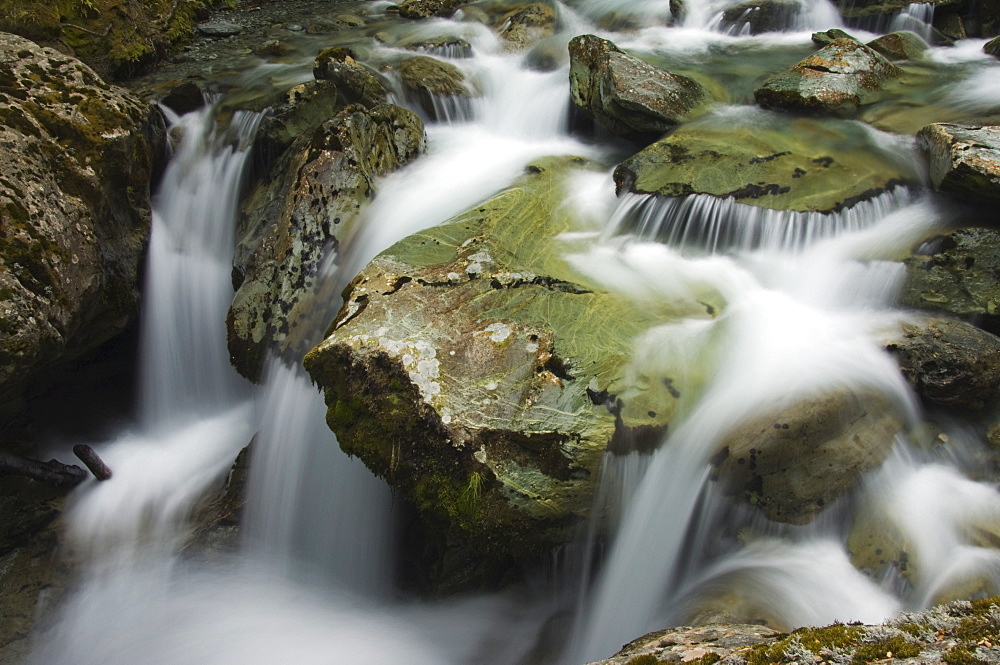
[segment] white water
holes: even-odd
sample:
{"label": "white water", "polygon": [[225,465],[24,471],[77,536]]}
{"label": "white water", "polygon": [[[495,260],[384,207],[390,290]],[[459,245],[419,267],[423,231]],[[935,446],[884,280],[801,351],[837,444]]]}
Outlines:
{"label": "white water", "polygon": [[[969,534],[995,530],[998,507],[992,487],[971,479],[962,466],[947,459],[915,462],[902,451],[867,481],[858,501],[894,521],[913,543],[921,563],[913,582],[864,575],[851,565],[842,531],[844,505],[831,508],[810,528],[770,527],[739,541],[732,534],[743,526],[760,527],[749,509],[736,509],[708,483],[710,458],[729,431],[763,411],[830,390],[875,391],[894,402],[907,425],[921,418],[897,370],[876,340],[904,315],[891,309],[903,270],[893,260],[941,225],[941,213],[928,201],[901,190],[830,217],[787,215],[696,197],[675,204],[614,197],[609,172],[577,174],[566,205],[580,216],[578,233],[566,238],[578,270],[607,289],[663,315],[663,321],[636,341],[632,372],[676,377],[684,395],[669,437],[653,455],[609,460],[598,500],[615,514],[609,547],[598,554],[596,524],[575,544],[584,560],[529,590],[440,604],[401,602],[396,588],[393,498],[383,483],[341,452],[322,419],[326,407],[300,368],[272,359],[256,402],[228,367],[222,323],[230,294],[228,254],[243,152],[213,140],[203,117],[185,117],[185,139],[158,196],[145,319],[142,415],[135,430],[99,447],[117,474],[112,482],[81,487],[68,518],[75,540],[110,565],[87,576],[34,656],[35,663],[168,664],[397,662],[517,664],[543,660],[577,664],[609,655],[645,630],[685,621],[698,610],[720,609],[746,619],[762,617],[783,626],[857,619],[874,622],[903,608],[919,607],[971,579],[997,587],[999,557]],[[478,24],[429,21],[413,30],[460,34],[473,44],[474,57],[455,60],[481,93],[466,115],[428,126],[428,154],[378,184],[378,195],[329,267],[322,293],[334,293],[378,252],[407,235],[464,211],[513,181],[533,158],[565,154],[588,156],[612,167],[617,149],[585,143],[567,133],[566,66],[551,72],[531,71]],[[610,12],[630,15],[645,28],[631,35],[606,35],[651,51],[705,53],[739,39],[709,31],[726,3],[689,3],[683,29],[658,27],[667,3],[617,0],[560,7],[564,41]],[[233,459],[256,433],[241,549],[212,567],[179,560],[176,553],[198,501],[217,489]],[[827,29],[840,24],[828,2],[805,3],[800,30]],[[560,652],[558,613],[576,609],[567,648]],[[808,33],[747,39],[762,47],[808,40]],[[639,238],[620,235],[637,207],[647,216]],[[912,159],[907,140],[888,140],[885,149]],[[956,495],[977,510],[956,512]]]}

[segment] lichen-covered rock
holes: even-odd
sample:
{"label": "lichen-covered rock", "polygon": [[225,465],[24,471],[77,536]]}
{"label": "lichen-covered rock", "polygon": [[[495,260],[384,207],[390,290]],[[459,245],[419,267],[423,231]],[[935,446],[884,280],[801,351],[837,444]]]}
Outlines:
{"label": "lichen-covered rock", "polygon": [[1000,272],[1000,231],[984,228],[963,228],[933,239],[904,261],[907,268],[907,278],[900,296],[900,303],[907,307],[956,316],[993,332],[999,332],[1000,298],[1000,282],[996,277]]}
{"label": "lichen-covered rock", "polygon": [[1000,126],[981,126],[939,123],[927,126],[918,133],[918,140],[927,158],[931,182],[937,190],[951,194],[964,201],[996,205],[1000,200]]}
{"label": "lichen-covered rock", "polygon": [[464,74],[453,64],[427,56],[416,56],[403,61],[397,66],[403,84],[407,91],[416,98],[420,106],[430,119],[440,119],[450,102],[468,105],[469,99],[476,96],[466,83]]}
{"label": "lichen-covered rock", "polygon": [[592,35],[577,36],[569,42],[570,64],[570,90],[573,103],[613,132],[627,136],[660,134],[697,114],[711,99],[706,91],[697,81],[655,67],[623,52],[611,42]]}
{"label": "lichen-covered rock", "polygon": [[713,661],[731,654],[735,651],[751,646],[769,642],[782,636],[775,629],[760,625],[720,623],[694,627],[684,626],[655,631],[634,640],[626,645],[615,655],[594,665],[626,665],[638,658],[632,665],[653,665],[690,662],[702,663],[709,662],[705,657]]}
{"label": "lichen-covered rock", "polygon": [[368,109],[358,106],[347,106],[313,132],[303,135],[284,153],[246,199],[237,258],[246,257],[245,266],[236,266],[243,275],[228,316],[229,347],[235,368],[246,377],[256,381],[268,349],[300,355],[307,350],[298,348],[292,336],[299,318],[313,316],[311,295],[319,276],[319,268],[329,244],[336,248],[338,236],[373,194],[375,178],[393,170],[417,156],[424,149],[423,126],[416,114],[393,105],[383,105]]}
{"label": "lichen-covered rock", "polygon": [[738,34],[745,32],[754,35],[767,32],[782,31],[792,27],[803,5],[793,0],[751,0],[728,8],[723,11],[723,25],[727,26],[731,32]]}
{"label": "lichen-covered rock", "polygon": [[412,235],[380,254],[345,291],[345,303],[326,340],[306,356],[305,367],[324,390],[328,407],[327,420],[345,451],[357,456],[415,505],[432,529],[480,579],[517,558],[536,554],[568,540],[589,510],[602,456],[614,439],[632,434],[663,435],[676,399],[662,380],[622,397],[633,384],[625,369],[631,354],[631,340],[652,325],[652,315],[585,283],[563,260],[555,236],[573,228],[563,203],[566,171],[581,160],[565,158],[535,162],[515,185],[450,222]]}
{"label": "lichen-covered rock", "polygon": [[909,31],[899,31],[880,36],[866,44],[870,48],[892,60],[911,60],[920,57],[928,48],[927,43],[916,33]]}
{"label": "lichen-covered rock", "polygon": [[468,2],[468,0],[405,0],[399,6],[398,10],[400,17],[411,19],[421,19],[433,17],[449,17],[460,7]]}
{"label": "lichen-covered rock", "polygon": [[17,408],[34,373],[86,354],[121,331],[136,317],[138,302],[138,267],[149,229],[149,189],[154,154],[162,148],[163,121],[152,107],[101,81],[90,68],[76,60],[13,35],[0,33],[0,402],[6,415]]}
{"label": "lichen-covered rock", "polygon": [[918,395],[928,403],[949,408],[980,409],[993,403],[1000,392],[1000,338],[962,321],[938,318],[902,325],[902,335],[887,346],[898,362],[903,373]]}
{"label": "lichen-covered rock", "polygon": [[879,53],[861,43],[849,38],[837,39],[786,71],[770,76],[754,93],[755,101],[763,106],[797,111],[829,113],[844,115],[851,114],[860,106],[875,101],[886,82],[900,76],[902,72]]}
{"label": "lichen-covered rock", "polygon": [[878,467],[888,457],[896,433],[902,430],[902,415],[897,405],[879,394],[840,391],[801,399],[743,424],[725,439],[716,458],[716,470],[720,480],[730,493],[757,507],[771,520],[794,524],[804,524],[838,498],[855,487],[864,472]]}
{"label": "lichen-covered rock", "polygon": [[712,118],[687,124],[626,160],[615,169],[614,177],[619,193],[625,191],[674,197],[700,193],[732,198],[739,202],[771,209],[826,212],[838,211],[903,184],[919,181],[913,165],[900,163],[899,158],[872,145],[863,129],[852,123],[834,120],[800,119],[791,124],[769,115],[747,123],[740,119]]}
{"label": "lichen-covered rock", "polygon": [[361,104],[367,107],[371,107],[387,102],[388,91],[379,78],[369,69],[357,61],[355,56],[349,49],[336,47],[322,50],[315,58],[313,72],[314,78],[320,81],[328,81],[335,85],[344,104]]}
{"label": "lichen-covered rock", "polygon": [[534,3],[510,11],[503,15],[499,21],[498,32],[507,50],[517,52],[524,51],[541,40],[554,34],[556,26],[556,16],[553,7],[547,4]]}

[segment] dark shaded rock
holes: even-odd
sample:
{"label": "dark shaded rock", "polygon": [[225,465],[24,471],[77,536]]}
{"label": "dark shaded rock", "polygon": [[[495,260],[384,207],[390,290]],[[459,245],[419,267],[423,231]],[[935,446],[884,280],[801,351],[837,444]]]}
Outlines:
{"label": "dark shaded rock", "polygon": [[432,17],[449,17],[460,7],[468,2],[468,0],[405,0],[399,5],[398,12],[401,17],[409,19],[420,19]]}
{"label": "dark shaded rock", "polygon": [[321,51],[315,58],[313,73],[316,80],[333,82],[340,92],[344,103],[349,104],[357,103],[369,107],[385,103],[388,95],[386,87],[375,73],[357,61],[353,51],[344,48],[336,47]]}
{"label": "dark shaded rock", "polygon": [[52,49],[45,49],[14,35],[0,34],[0,197],[0,401],[5,417],[19,409],[30,379],[40,371],[85,355],[125,329],[139,310],[138,267],[149,229],[149,189],[155,155],[160,154],[164,137],[163,120],[153,107],[101,81],[89,67]]}
{"label": "dark shaded rock", "polygon": [[[310,133],[300,136],[246,198],[236,260],[246,256],[245,264],[236,268],[243,276],[228,316],[229,347],[233,364],[242,375],[256,381],[266,354],[271,348],[297,356],[305,352],[295,334],[299,321],[326,312],[322,306],[313,307],[312,293],[318,282],[320,265],[330,246],[335,250],[340,232],[354,219],[373,193],[374,180],[412,159],[423,150],[423,124],[411,111],[388,104],[368,109],[350,105]],[[324,327],[325,321],[304,327],[311,330]]]}
{"label": "dark shaded rock", "polygon": [[927,126],[918,133],[918,141],[927,158],[931,182],[937,190],[954,195],[963,201],[995,205],[1000,199],[1000,126],[981,126],[939,123]]}
{"label": "dark shaded rock", "polygon": [[879,394],[843,391],[800,399],[742,425],[725,439],[720,449],[728,453],[716,467],[719,480],[730,493],[757,507],[771,520],[794,524],[806,524],[825,507],[856,486],[864,472],[877,468],[886,459],[893,445],[894,435],[902,429],[902,415],[897,405]]}
{"label": "dark shaded rock", "polygon": [[159,101],[181,116],[182,115],[200,109],[205,105],[205,100],[204,93],[200,87],[192,81],[186,81],[174,87]]}
{"label": "dark shaded rock", "polygon": [[253,52],[257,55],[265,57],[281,57],[287,55],[295,50],[293,46],[279,39],[268,39],[253,48]]}
{"label": "dark shaded rock", "polygon": [[867,46],[890,59],[897,60],[917,59],[928,49],[927,43],[918,35],[910,31],[900,31],[885,35],[868,42]]}
{"label": "dark shaded rock", "polygon": [[931,240],[917,252],[905,259],[907,278],[900,296],[900,303],[907,307],[957,316],[995,333],[1000,332],[1000,282],[996,279],[1000,271],[1000,231],[983,228],[963,228]]}
{"label": "dark shaded rock", "polygon": [[541,40],[554,34],[556,26],[556,15],[554,9],[549,4],[534,3],[510,11],[501,17],[498,28],[498,32],[505,45],[506,50],[519,52],[526,50]]}
{"label": "dark shaded rock", "polygon": [[949,408],[980,409],[993,403],[1000,392],[1000,338],[964,322],[947,319],[928,319],[914,324],[903,324],[901,337],[885,347],[895,356],[904,375],[919,396],[928,403]]}
{"label": "dark shaded rock", "polygon": [[1000,36],[991,40],[985,44],[983,49],[985,53],[1000,58]]}
{"label": "dark shaded rock", "polygon": [[779,210],[830,212],[846,208],[905,183],[919,181],[912,166],[868,143],[865,133],[855,124],[837,120],[799,120],[792,126],[773,114],[763,115],[759,121],[744,123],[724,118],[708,118],[689,123],[619,164],[614,173],[617,190],[674,197],[695,194],[708,194],[752,205]]}
{"label": "dark shaded rock", "polygon": [[306,356],[305,367],[326,393],[328,423],[345,451],[362,459],[366,465],[414,503],[429,531],[471,572],[467,579],[491,577],[517,559],[533,556],[568,540],[589,511],[602,456],[617,434],[645,427],[663,432],[677,400],[663,381],[642,376],[643,387],[631,391],[626,368],[631,353],[630,340],[653,323],[649,314],[621,298],[583,284],[555,248],[557,235],[574,227],[561,208],[564,179],[582,160],[563,158],[535,162],[513,186],[449,222],[406,238],[374,259],[345,291],[345,303],[326,340]]}
{"label": "dark shaded rock", "polygon": [[736,34],[747,32],[752,35],[785,30],[793,25],[801,9],[801,4],[792,0],[751,0],[728,8],[723,11],[723,25],[727,26],[729,31]]}
{"label": "dark shaded rock", "polygon": [[621,51],[612,42],[590,35],[577,36],[569,43],[570,63],[570,90],[573,103],[613,132],[627,136],[660,134],[695,115],[711,100],[703,87],[694,80],[659,69]]}
{"label": "dark shaded rock", "polygon": [[763,106],[797,111],[851,115],[859,106],[876,101],[885,82],[901,75],[901,71],[878,53],[861,43],[849,38],[841,38],[834,41],[788,70],[767,78],[754,94],[755,101]]}

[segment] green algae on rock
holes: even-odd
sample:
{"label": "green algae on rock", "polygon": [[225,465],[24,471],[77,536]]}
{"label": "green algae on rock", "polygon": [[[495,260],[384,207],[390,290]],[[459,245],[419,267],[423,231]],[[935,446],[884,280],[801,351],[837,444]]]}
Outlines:
{"label": "green algae on rock", "polygon": [[557,235],[573,228],[562,205],[566,172],[584,163],[574,157],[537,161],[515,185],[449,222],[404,239],[374,259],[345,291],[345,303],[326,340],[305,357],[306,369],[326,393],[327,420],[346,452],[356,456],[416,504],[424,519],[477,566],[493,568],[566,542],[590,506],[601,458],[617,432],[642,426],[666,428],[675,399],[666,388],[633,394],[634,408],[622,407],[615,397],[629,387],[625,367],[631,355],[631,340],[651,325],[650,314],[586,283],[562,259]]}
{"label": "green algae on rock", "polygon": [[616,168],[614,176],[618,191],[671,196],[702,194],[732,198],[737,202],[778,210],[811,211],[828,213],[844,209],[899,186],[919,181],[914,165],[878,147],[868,129],[845,121],[785,117],[756,111],[747,115],[717,114],[687,124],[626,160]]}
{"label": "green algae on rock", "polygon": [[386,103],[367,110],[359,105],[346,107],[312,132],[301,135],[285,152],[247,198],[238,234],[236,271],[240,282],[227,319],[229,346],[233,365],[246,377],[257,381],[266,353],[273,348],[296,355],[303,353],[295,336],[299,320],[320,315],[312,310],[312,293],[318,282],[320,265],[330,245],[335,250],[341,234],[373,194],[375,177],[386,174],[417,156],[424,149],[423,124],[413,112]]}
{"label": "green algae on rock", "polygon": [[162,147],[163,127],[159,114],[150,106],[101,81],[91,69],[79,61],[16,36],[0,33],[0,250],[0,392],[5,413],[17,408],[29,380],[36,372],[90,352],[121,331],[136,317],[138,304],[138,266],[147,237],[150,217],[149,190],[154,154]]}

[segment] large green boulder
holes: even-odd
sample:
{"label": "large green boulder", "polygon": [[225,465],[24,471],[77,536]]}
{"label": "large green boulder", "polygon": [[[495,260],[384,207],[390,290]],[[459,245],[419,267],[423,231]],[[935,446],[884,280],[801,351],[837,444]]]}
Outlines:
{"label": "large green boulder", "polygon": [[653,323],[653,314],[584,282],[563,260],[558,234],[575,228],[563,204],[567,172],[582,160],[563,158],[535,162],[513,186],[445,224],[407,237],[374,259],[345,291],[345,304],[324,341],[305,357],[305,366],[327,397],[327,421],[346,453],[354,455],[416,505],[425,522],[453,552],[450,559],[465,579],[489,577],[513,560],[535,555],[570,539],[590,511],[602,457],[613,441],[625,448],[631,437],[658,441],[671,418],[678,392],[668,380],[651,380],[628,373],[633,339]]}
{"label": "large green boulder", "polygon": [[928,46],[922,37],[911,31],[898,31],[881,36],[867,43],[867,46],[892,60],[910,60],[918,58],[927,51]]}
{"label": "large green boulder", "polygon": [[697,115],[710,100],[708,93],[701,85],[692,79],[660,69],[622,51],[611,42],[592,35],[581,35],[569,42],[570,66],[570,95],[575,106],[615,133],[631,137],[662,134],[676,125]]}
{"label": "large green boulder", "polygon": [[0,32],[0,406],[4,417],[19,408],[30,380],[40,371],[83,356],[125,329],[138,313],[139,264],[148,235],[150,216],[149,189],[155,155],[162,149],[163,123],[155,108],[104,82],[82,62],[13,35]]}
{"label": "large green boulder", "polygon": [[903,163],[899,157],[881,149],[871,141],[869,133],[855,123],[803,118],[791,121],[776,115],[762,113],[750,120],[723,115],[689,123],[629,158],[617,167],[614,176],[618,191],[674,197],[696,194],[707,194],[751,205],[780,210],[810,211],[827,213],[842,210],[905,183],[919,182],[912,164]]}
{"label": "large green boulder", "polygon": [[1000,203],[1000,126],[984,126],[939,123],[927,126],[918,133],[918,141],[927,158],[931,182],[937,190],[956,196],[960,200],[992,205]]}
{"label": "large green boulder", "polygon": [[837,39],[786,71],[770,76],[754,93],[755,101],[762,106],[804,112],[850,115],[860,106],[876,101],[886,82],[900,76],[902,72],[878,52],[851,38]]}
{"label": "large green boulder", "polygon": [[347,227],[373,195],[376,180],[417,156],[424,148],[423,125],[415,113],[387,103],[370,109],[349,105],[314,130],[299,137],[274,164],[268,174],[257,183],[244,202],[244,217],[239,225],[235,272],[238,288],[228,315],[228,342],[233,364],[242,375],[256,381],[269,349],[299,357],[306,349],[297,347],[296,330],[315,328],[311,325],[299,326],[301,318],[314,316],[312,295],[319,282],[321,264],[328,250],[336,250],[343,229]]}

